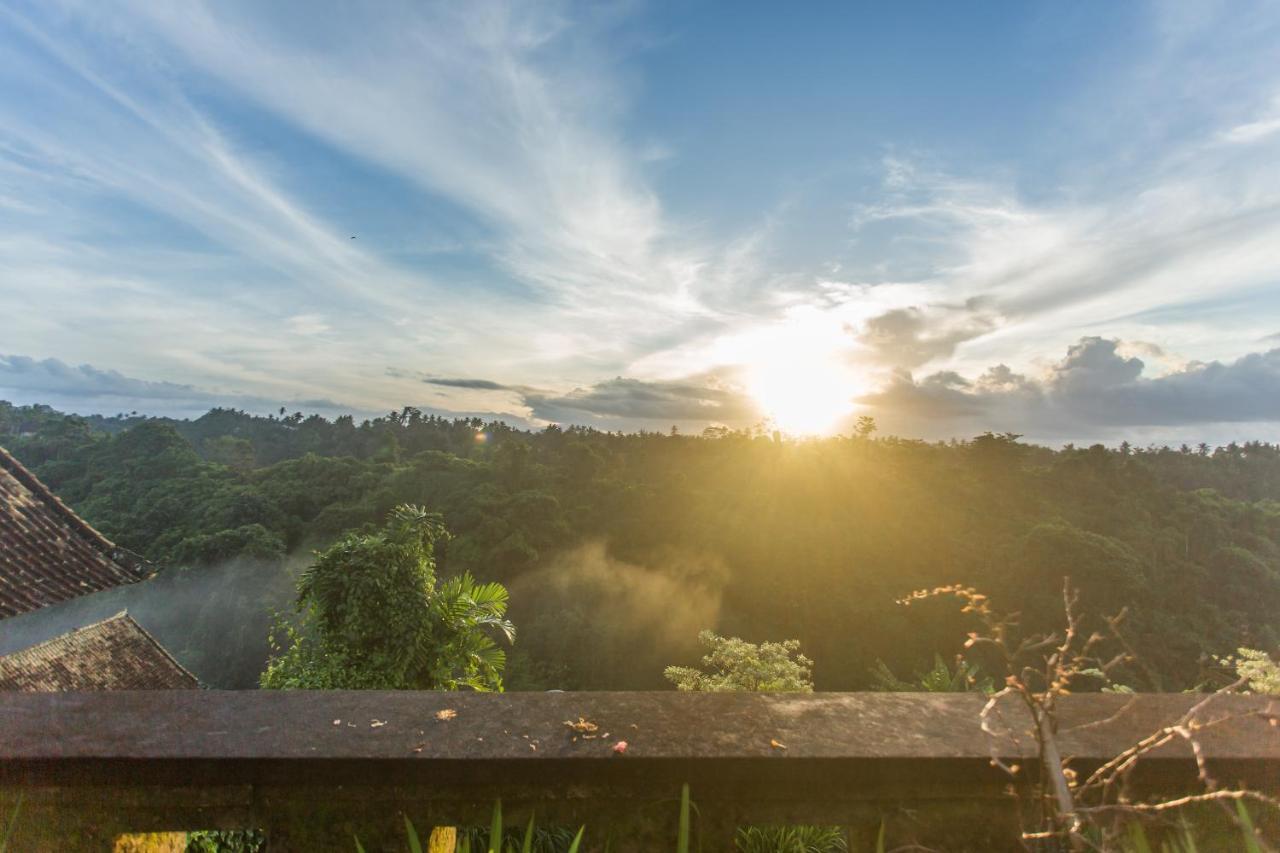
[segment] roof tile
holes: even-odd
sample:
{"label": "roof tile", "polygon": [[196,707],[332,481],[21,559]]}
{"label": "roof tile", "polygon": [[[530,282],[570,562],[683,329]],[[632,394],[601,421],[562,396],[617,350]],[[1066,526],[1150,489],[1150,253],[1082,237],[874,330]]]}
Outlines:
{"label": "roof tile", "polygon": [[158,642],[124,611],[111,618],[61,635],[45,642],[0,658],[0,689],[33,692],[112,690],[186,689],[198,687],[197,679],[171,656]]}
{"label": "roof tile", "polygon": [[8,452],[0,447],[0,618],[16,615],[85,594],[144,579],[150,574],[144,561],[119,548],[80,518]]}

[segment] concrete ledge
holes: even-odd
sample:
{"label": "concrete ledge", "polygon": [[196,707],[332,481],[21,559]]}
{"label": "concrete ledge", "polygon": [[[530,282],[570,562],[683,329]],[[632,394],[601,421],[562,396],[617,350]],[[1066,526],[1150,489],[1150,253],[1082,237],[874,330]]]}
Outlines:
{"label": "concrete ledge", "polygon": [[[23,790],[29,815],[69,836],[99,837],[111,831],[233,826],[268,827],[275,849],[324,849],[324,837],[346,850],[351,826],[398,826],[401,811],[423,824],[485,822],[493,800],[502,796],[512,823],[536,810],[542,820],[629,827],[629,838],[669,832],[681,783],[690,783],[701,812],[723,840],[737,823],[778,821],[872,826],[893,810],[928,808],[946,813],[984,814],[974,849],[1002,849],[1017,820],[1006,776],[990,764],[991,755],[1034,768],[1035,742],[1025,711],[1011,702],[1000,709],[993,738],[978,725],[983,697],[961,694],[416,693],[400,692],[155,691],[0,695],[0,798]],[[1088,694],[1062,699],[1060,748],[1084,772],[1183,715],[1204,696]],[[1201,713],[1203,750],[1219,779],[1280,791],[1280,701],[1273,697],[1216,697]],[[1143,760],[1134,781],[1145,791],[1185,791],[1195,785],[1195,766],[1189,746],[1178,742]],[[597,728],[579,732],[564,724],[582,718]],[[315,831],[303,841],[296,832],[303,824]]]}
{"label": "concrete ledge", "polygon": [[[372,759],[418,762],[438,760],[574,761],[643,759],[831,759],[988,758],[993,752],[1007,758],[1033,758],[1036,752],[1024,711],[1010,701],[1000,708],[1001,737],[991,739],[980,730],[978,718],[984,699],[972,694],[839,693],[798,694],[693,694],[674,692],[511,693],[501,694],[361,691],[120,691],[87,693],[0,693],[0,762],[125,759],[174,760],[249,758],[258,761]],[[1085,759],[1109,758],[1138,738],[1172,722],[1205,697],[1192,694],[1078,694],[1061,699],[1062,752]],[[1203,731],[1206,752],[1215,759],[1280,759],[1280,731],[1256,716]],[[1201,716],[1206,721],[1261,711],[1280,718],[1280,698],[1253,696],[1216,697]],[[582,717],[599,726],[595,732],[574,732],[563,724]],[[628,741],[626,756],[618,759],[611,747],[618,740]],[[1165,754],[1191,756],[1184,746]]]}

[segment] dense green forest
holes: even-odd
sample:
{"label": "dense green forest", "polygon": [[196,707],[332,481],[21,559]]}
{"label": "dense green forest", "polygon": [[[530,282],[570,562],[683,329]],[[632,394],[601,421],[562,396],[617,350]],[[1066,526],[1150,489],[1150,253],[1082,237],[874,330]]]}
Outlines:
{"label": "dense green forest", "polygon": [[1026,630],[1051,629],[1061,620],[1062,577],[1068,574],[1081,589],[1083,609],[1099,616],[1130,608],[1127,631],[1144,664],[1128,675],[1138,689],[1178,690],[1200,683],[1208,660],[1243,645],[1273,650],[1280,640],[1280,446],[1260,443],[1211,448],[1043,448],[997,433],[942,445],[874,436],[868,426],[861,435],[797,441],[766,433],[618,434],[573,428],[523,432],[500,423],[439,419],[411,409],[360,423],[294,415],[263,417],[218,408],[195,420],[81,417],[0,402],[0,441],[93,525],[162,568],[149,586],[189,591],[160,605],[185,632],[179,655],[214,686],[252,686],[263,668],[269,612],[291,607],[296,571],[344,531],[381,521],[398,504],[417,504],[441,514],[453,537],[436,545],[441,576],[472,573],[510,588],[510,616],[520,632],[508,660],[507,689],[660,689],[666,665],[695,662],[702,628],[755,640],[799,639],[818,690],[867,688],[879,660],[905,677],[959,651],[967,625],[948,603],[895,604],[913,589],[957,582],[978,586],[1005,609],[1020,609]]}

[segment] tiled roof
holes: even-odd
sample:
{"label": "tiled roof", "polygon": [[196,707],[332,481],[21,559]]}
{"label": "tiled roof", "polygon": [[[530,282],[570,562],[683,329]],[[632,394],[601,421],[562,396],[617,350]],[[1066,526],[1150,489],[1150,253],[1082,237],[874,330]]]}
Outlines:
{"label": "tiled roof", "polygon": [[78,596],[143,579],[150,573],[143,561],[113,544],[81,519],[8,452],[0,447],[0,618],[16,615]]}
{"label": "tiled roof", "polygon": [[124,611],[111,618],[67,633],[21,651],[0,658],[0,690],[40,692],[105,690],[186,689],[198,687],[197,679],[177,662],[161,645]]}

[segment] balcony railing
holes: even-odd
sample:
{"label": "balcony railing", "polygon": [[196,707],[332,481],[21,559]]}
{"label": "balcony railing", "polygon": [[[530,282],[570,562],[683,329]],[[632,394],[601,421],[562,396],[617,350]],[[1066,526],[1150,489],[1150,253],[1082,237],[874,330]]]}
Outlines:
{"label": "balcony railing", "polygon": [[[117,832],[207,828],[263,828],[273,850],[352,850],[355,831],[371,850],[377,838],[393,838],[406,814],[417,826],[485,824],[499,796],[509,825],[521,825],[534,810],[540,824],[587,825],[591,850],[612,833],[614,851],[673,849],[680,785],[690,784],[703,851],[731,849],[734,827],[742,824],[805,823],[847,826],[856,846],[874,835],[882,821],[939,849],[1016,849],[1018,804],[993,756],[1035,775],[1037,747],[1026,713],[1010,703],[990,718],[992,734],[979,726],[983,697],[963,694],[817,694],[276,692],[160,691],[0,695],[0,828],[22,794],[11,850],[103,850]],[[1059,747],[1085,772],[1185,714],[1203,696],[1090,694],[1062,698]],[[1223,695],[1204,709],[1198,738],[1212,772],[1223,782],[1280,791],[1280,730],[1265,717],[1280,714],[1280,699]],[[1196,788],[1197,768],[1188,744],[1179,741],[1141,759],[1132,780],[1138,794],[1180,793]]]}

